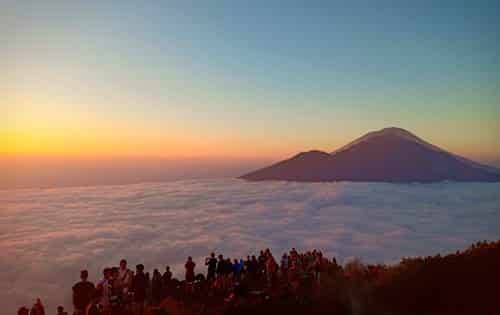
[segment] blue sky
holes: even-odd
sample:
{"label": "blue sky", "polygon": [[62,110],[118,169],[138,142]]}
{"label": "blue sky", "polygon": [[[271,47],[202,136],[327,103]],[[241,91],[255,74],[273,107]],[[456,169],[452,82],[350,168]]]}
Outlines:
{"label": "blue sky", "polygon": [[236,156],[281,158],[298,151],[314,148],[330,151],[366,132],[389,126],[399,126],[451,151],[485,161],[500,161],[499,123],[500,115],[500,43],[497,39],[500,28],[500,3],[493,1],[452,1],[408,3],[391,1],[307,2],[238,1],[139,3],[121,1],[69,3],[65,1],[33,2],[4,3],[1,40],[7,44],[0,51],[1,62],[6,66],[7,76],[0,78],[6,96],[1,106],[7,109],[7,121],[2,132],[10,145],[3,152],[9,154],[81,155],[83,151],[99,156],[111,155],[105,148],[128,155],[139,145],[143,156]]}

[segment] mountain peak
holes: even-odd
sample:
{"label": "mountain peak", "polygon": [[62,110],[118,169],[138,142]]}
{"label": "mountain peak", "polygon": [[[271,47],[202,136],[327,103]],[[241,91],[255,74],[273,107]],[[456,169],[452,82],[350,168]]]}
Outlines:
{"label": "mountain peak", "polygon": [[394,136],[419,143],[431,147],[435,150],[440,150],[439,148],[435,147],[419,138],[412,133],[405,129],[397,127],[388,127],[375,131],[369,132],[362,136],[336,150],[332,152],[333,155],[351,148],[361,143],[376,137],[385,136]]}
{"label": "mountain peak", "polygon": [[414,134],[405,129],[398,127],[388,127],[372,132],[374,133],[387,134],[396,135],[400,135],[416,137]]}
{"label": "mountain peak", "polygon": [[390,127],[367,133],[330,154],[325,152],[313,150],[300,153],[293,157],[270,166],[242,176],[241,178],[252,180],[324,181],[376,181],[399,182],[428,182],[448,180],[461,181],[500,181],[500,173],[492,168],[466,159],[444,150],[421,139],[412,133],[404,129],[396,127]]}
{"label": "mountain peak", "polygon": [[310,156],[320,156],[327,157],[331,155],[323,151],[317,150],[310,150],[308,151],[301,152],[295,156],[296,158]]}

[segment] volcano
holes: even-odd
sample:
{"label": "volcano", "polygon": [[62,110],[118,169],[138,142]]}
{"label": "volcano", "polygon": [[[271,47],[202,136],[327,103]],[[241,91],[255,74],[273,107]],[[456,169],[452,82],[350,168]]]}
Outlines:
{"label": "volcano", "polygon": [[462,181],[493,182],[500,181],[500,173],[498,169],[475,162],[446,151],[425,141],[406,130],[399,128],[392,127],[369,133],[330,153],[315,150],[300,153],[291,158],[244,175],[239,178],[252,181],[275,180],[307,182],[348,181],[385,182],[415,182]]}

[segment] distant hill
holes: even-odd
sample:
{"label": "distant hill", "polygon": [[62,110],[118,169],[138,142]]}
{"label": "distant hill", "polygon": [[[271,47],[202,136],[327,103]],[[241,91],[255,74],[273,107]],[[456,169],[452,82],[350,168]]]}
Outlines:
{"label": "distant hill", "polygon": [[490,182],[500,181],[500,171],[495,168],[480,164],[446,151],[421,139],[404,129],[391,127],[369,133],[331,153],[316,151],[302,152],[293,157],[270,166],[244,175],[239,178],[253,181],[274,180],[309,182],[334,181],[369,181],[392,182],[431,182],[448,180],[453,181],[467,181]]}

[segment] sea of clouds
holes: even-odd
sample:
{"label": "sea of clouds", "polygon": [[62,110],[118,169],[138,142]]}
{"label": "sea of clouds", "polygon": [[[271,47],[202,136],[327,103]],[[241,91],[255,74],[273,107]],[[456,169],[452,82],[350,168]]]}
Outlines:
{"label": "sea of clouds", "polygon": [[190,254],[198,264],[195,271],[204,272],[203,258],[212,251],[232,257],[242,257],[269,246],[276,256],[293,247],[300,249],[321,249],[328,257],[335,256],[342,262],[353,257],[359,257],[368,262],[394,263],[404,256],[429,255],[441,252],[453,252],[479,240],[494,240],[500,238],[500,184],[482,183],[393,184],[373,183],[323,183],[249,182],[233,179],[214,180],[197,180],[115,186],[100,186],[69,188],[8,190],[0,191],[0,301],[6,314],[13,314],[19,305],[30,305],[38,295],[46,304],[48,313],[55,313],[55,307],[60,304],[71,310],[71,286],[79,278],[79,269],[88,269],[93,281],[97,281],[103,267],[117,265],[121,258],[127,258],[131,267],[138,263],[144,263],[148,271],[157,268],[163,271],[166,264],[172,265],[175,277],[183,277],[182,265]]}

